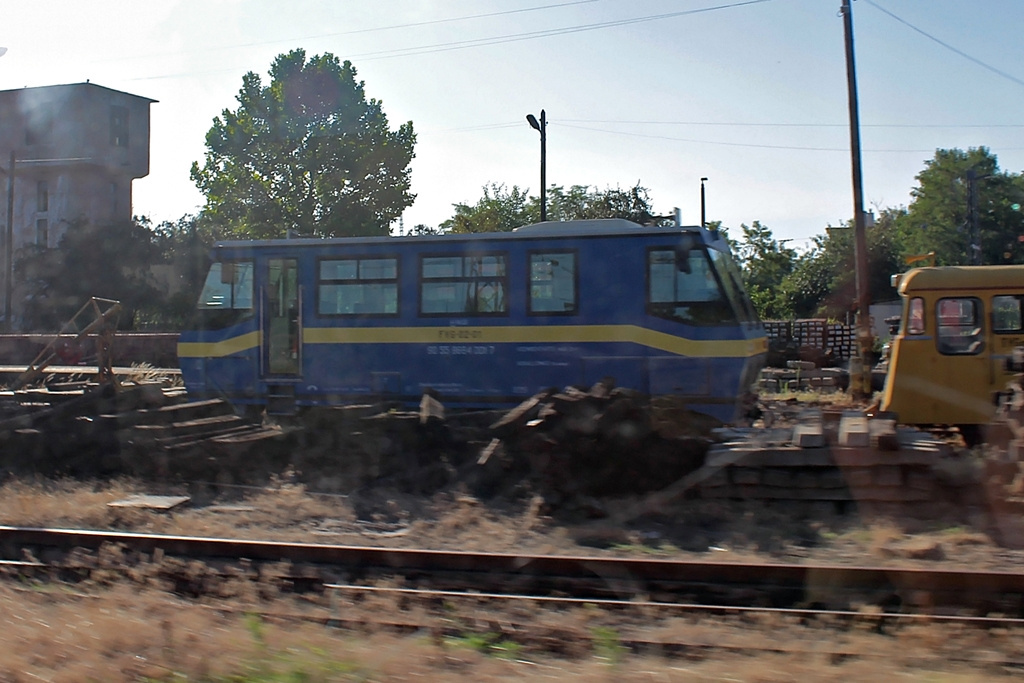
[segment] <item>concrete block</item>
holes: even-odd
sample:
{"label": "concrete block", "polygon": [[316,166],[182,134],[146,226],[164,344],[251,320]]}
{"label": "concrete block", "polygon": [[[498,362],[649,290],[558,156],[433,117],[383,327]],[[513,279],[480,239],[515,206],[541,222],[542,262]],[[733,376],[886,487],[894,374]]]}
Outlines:
{"label": "concrete block", "polygon": [[871,442],[870,434],[867,417],[860,413],[851,413],[849,414],[844,414],[840,420],[838,435],[839,445],[844,447],[859,448],[865,448],[870,446]]}
{"label": "concrete block", "polygon": [[802,448],[817,448],[824,447],[826,443],[821,423],[814,424],[809,422],[808,424],[799,424],[794,427],[792,441],[792,445]]}

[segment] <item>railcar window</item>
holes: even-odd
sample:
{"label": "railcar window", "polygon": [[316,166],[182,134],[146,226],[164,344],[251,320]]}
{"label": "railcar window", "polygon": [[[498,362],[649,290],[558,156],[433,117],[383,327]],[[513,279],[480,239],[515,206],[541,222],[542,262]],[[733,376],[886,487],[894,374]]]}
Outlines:
{"label": "railcar window", "polygon": [[707,325],[737,322],[736,314],[726,298],[719,281],[716,277],[706,252],[701,249],[690,250],[687,264],[678,264],[674,249],[655,249],[648,252],[648,311],[653,315],[668,318],[695,325]]}
{"label": "railcar window", "polygon": [[471,256],[445,256],[423,257],[421,261],[421,314],[430,315],[457,314],[493,315],[507,313],[506,291],[508,287],[507,258],[503,253]]}
{"label": "railcar window", "polygon": [[717,251],[710,251],[713,263],[718,272],[728,298],[734,309],[738,314],[743,322],[756,322],[758,318],[751,302],[742,286],[742,276],[737,266],[729,254]]}
{"label": "railcar window", "polygon": [[998,333],[1018,333],[1024,330],[1024,320],[1022,320],[1022,300],[1024,296],[999,295],[993,297],[992,308],[993,330]]}
{"label": "railcar window", "polygon": [[323,315],[398,315],[398,271],[396,258],[351,258],[324,260],[320,261],[318,285],[318,314]]}
{"label": "railcar window", "polygon": [[937,304],[936,315],[938,327],[937,346],[940,353],[951,355],[974,355],[980,353],[984,347],[982,323],[983,311],[980,300],[975,298],[957,298],[941,298]]}
{"label": "railcar window", "polygon": [[541,252],[530,254],[530,288],[529,311],[533,314],[558,313],[571,313],[577,310],[576,274],[576,254],[571,252]]}
{"label": "railcar window", "polygon": [[205,310],[241,309],[251,310],[253,305],[253,265],[251,261],[239,262],[213,263],[210,269],[198,302],[198,308]]}
{"label": "railcar window", "polygon": [[211,266],[196,306],[197,326],[208,329],[221,329],[253,315],[253,264],[250,260],[236,262],[215,262]]}
{"label": "railcar window", "polygon": [[924,299],[920,297],[915,297],[910,300],[907,327],[907,334],[916,335],[924,334],[925,330],[925,316]]}

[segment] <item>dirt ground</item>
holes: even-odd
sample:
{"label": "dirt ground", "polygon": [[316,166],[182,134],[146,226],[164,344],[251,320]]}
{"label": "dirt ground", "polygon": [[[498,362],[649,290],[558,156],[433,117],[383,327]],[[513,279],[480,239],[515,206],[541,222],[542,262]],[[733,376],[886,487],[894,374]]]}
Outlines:
{"label": "dirt ground", "polygon": [[[869,627],[790,623],[783,619],[659,618],[581,609],[535,609],[509,616],[480,605],[449,606],[446,613],[389,599],[329,603],[326,597],[302,598],[246,585],[225,589],[220,597],[189,601],[144,576],[130,581],[112,576],[72,585],[3,582],[0,591],[6,626],[0,634],[0,681],[173,681],[624,680],[877,680],[881,674],[911,680],[991,680],[1018,676],[1024,663],[1024,633],[920,625],[878,633]],[[734,561],[756,558],[790,562],[995,568],[1020,571],[1024,552],[1000,546],[983,510],[965,511],[955,519],[863,518],[855,512],[841,515],[823,508],[682,500],[619,525],[611,521],[636,508],[637,498],[584,501],[549,514],[543,500],[527,491],[485,502],[456,487],[424,497],[378,487],[348,495],[321,495],[291,481],[286,472],[267,487],[196,488],[192,502],[168,512],[111,507],[107,504],[140,493],[175,493],[127,479],[109,482],[9,481],[0,488],[0,524],[132,530],[161,533],[379,546],[561,554],[585,553]],[[340,616],[350,620],[387,615],[446,624],[446,634],[338,628],[257,614]],[[631,639],[692,643],[685,654],[629,649]],[[499,624],[529,622],[528,632],[509,636]],[[562,653],[552,655],[550,640],[565,643]]]}

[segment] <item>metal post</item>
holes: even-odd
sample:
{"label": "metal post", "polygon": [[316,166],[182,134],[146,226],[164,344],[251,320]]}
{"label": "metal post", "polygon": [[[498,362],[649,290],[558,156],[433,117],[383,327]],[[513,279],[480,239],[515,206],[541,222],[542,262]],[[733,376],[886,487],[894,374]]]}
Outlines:
{"label": "metal post", "polygon": [[701,228],[706,227],[705,194],[705,182],[709,179],[706,177],[701,177],[700,179],[701,183],[700,190],[701,218]]}
{"label": "metal post", "polygon": [[528,121],[533,128],[539,131],[541,144],[540,163],[541,205],[541,214],[540,218],[541,222],[547,221],[546,190],[546,115],[545,110],[541,109],[539,124],[535,117],[531,114],[526,116]]}
{"label": "metal post", "polygon": [[854,54],[854,42],[851,0],[842,0],[841,12],[843,16],[848,88],[848,100],[850,124],[851,159],[854,202],[855,258],[858,321],[857,334],[861,367],[857,377],[851,371],[851,388],[854,394],[863,398],[871,396],[871,369],[868,362],[873,340],[870,324],[870,301],[865,218],[863,208],[863,198],[858,106]]}
{"label": "metal post", "polygon": [[14,182],[16,158],[14,150],[10,154],[8,170],[7,205],[7,224],[5,229],[4,252],[4,323],[3,327],[5,332],[11,332],[13,267],[13,258]]}
{"label": "metal post", "polygon": [[978,181],[989,176],[978,176],[976,171],[972,168],[966,172],[967,188],[969,241],[968,250],[969,265],[982,265],[982,258],[980,228],[978,210]]}

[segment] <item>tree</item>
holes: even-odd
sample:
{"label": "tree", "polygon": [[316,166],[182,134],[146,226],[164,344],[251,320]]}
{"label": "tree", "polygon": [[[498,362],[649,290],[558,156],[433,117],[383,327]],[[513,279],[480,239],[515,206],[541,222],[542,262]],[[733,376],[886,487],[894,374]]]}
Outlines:
{"label": "tree", "polygon": [[238,109],[223,111],[206,135],[205,165],[193,164],[190,176],[207,198],[203,213],[227,234],[252,238],[284,237],[290,229],[309,236],[388,235],[388,225],[411,204],[409,164],[414,156],[415,135],[410,121],[391,131],[379,100],[365,98],[363,81],[356,81],[356,71],[349,61],[342,63],[330,53],[306,59],[305,51],[299,49],[277,56],[270,69],[271,83],[265,87],[256,72],[247,73],[237,97]]}
{"label": "tree", "polygon": [[770,320],[789,317],[792,312],[779,287],[783,280],[792,273],[798,254],[794,249],[784,246],[786,240],[777,241],[768,227],[755,220],[750,227],[742,223],[743,242],[735,243],[735,252],[743,273],[744,282],[756,311],[762,319]]}
{"label": "tree", "polygon": [[[599,191],[587,185],[573,185],[567,190],[561,186],[553,185],[547,191],[547,214],[550,221],[561,221],[612,218],[621,218],[642,224],[664,224],[669,218],[654,215],[647,189],[638,184],[627,190],[616,188]],[[440,225],[443,232],[467,233],[508,231],[540,220],[540,199],[515,185],[509,190],[503,184],[491,183],[483,187],[483,197],[474,204],[454,204],[455,215]]]}
{"label": "tree", "polygon": [[905,256],[924,254],[934,251],[938,265],[970,264],[973,260],[971,250],[973,217],[969,209],[970,189],[973,184],[977,199],[975,214],[980,233],[981,259],[984,264],[1024,263],[1024,245],[1017,238],[1024,230],[1024,215],[1019,208],[1024,202],[1024,179],[1018,174],[1010,174],[999,170],[996,156],[984,147],[965,150],[940,148],[916,177],[918,184],[911,192],[913,199],[906,213],[895,225],[899,243]]}
{"label": "tree", "polygon": [[[662,224],[671,218],[655,216],[648,191],[638,183],[625,191],[619,188],[607,188],[602,192],[585,185],[573,185],[566,191],[562,186],[552,185],[547,192],[548,212],[549,219],[561,221],[612,218],[621,218],[643,225]],[[535,205],[539,216],[539,198],[530,197],[531,206]]]}
{"label": "tree", "polygon": [[93,296],[121,301],[123,309],[119,323],[120,329],[133,329],[138,310],[159,305],[163,298],[152,276],[152,266],[163,261],[163,256],[153,232],[145,218],[111,224],[75,223],[68,227],[57,248],[50,249],[33,245],[20,250],[15,263],[15,275],[20,285],[15,293],[24,303],[22,327],[30,331],[57,331],[66,322]]}
{"label": "tree", "polygon": [[145,325],[167,329],[180,329],[192,316],[210,264],[209,252],[217,236],[215,230],[201,217],[186,215],[174,223],[164,222],[152,229],[154,241],[161,256],[160,263],[152,268],[163,275],[164,295],[161,300],[148,302],[139,312],[138,318],[144,318]]}
{"label": "tree", "polygon": [[[851,220],[845,225],[826,228],[826,235],[814,237],[814,248],[800,256],[792,271],[781,283],[780,294],[795,317],[828,317],[842,320],[856,308],[856,279],[854,263],[854,228]],[[893,227],[903,216],[903,210],[888,209],[883,211],[876,223],[866,231],[869,270],[868,287],[870,301],[883,301],[895,298],[890,279],[892,274],[900,271],[902,265]]]}
{"label": "tree", "polygon": [[514,185],[509,191],[503,184],[491,183],[483,187],[483,197],[473,205],[459,203],[454,205],[455,213],[451,218],[441,223],[440,227],[443,232],[462,233],[507,232],[539,220],[539,209],[535,211],[527,205],[527,192]]}

